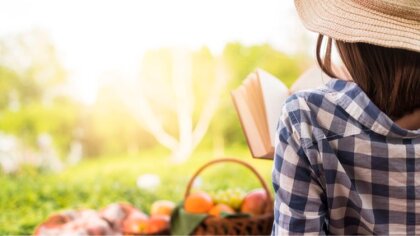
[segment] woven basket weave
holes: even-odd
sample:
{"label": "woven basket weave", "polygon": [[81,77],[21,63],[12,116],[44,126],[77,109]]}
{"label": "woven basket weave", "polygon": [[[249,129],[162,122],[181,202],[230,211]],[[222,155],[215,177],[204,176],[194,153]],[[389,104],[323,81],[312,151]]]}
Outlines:
{"label": "woven basket weave", "polygon": [[199,168],[190,180],[187,186],[184,198],[186,198],[189,194],[195,179],[203,170],[215,164],[230,162],[239,164],[249,169],[258,179],[267,194],[267,204],[263,214],[250,217],[236,218],[225,218],[209,216],[197,227],[193,233],[193,235],[270,235],[271,233],[274,218],[273,211],[273,200],[265,182],[259,173],[250,165],[245,162],[235,159],[227,158],[223,158],[211,161]]}

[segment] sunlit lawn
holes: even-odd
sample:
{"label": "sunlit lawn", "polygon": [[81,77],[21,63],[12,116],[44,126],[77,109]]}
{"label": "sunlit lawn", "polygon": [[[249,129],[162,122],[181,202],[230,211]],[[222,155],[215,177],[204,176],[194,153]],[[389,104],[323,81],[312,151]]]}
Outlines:
{"label": "sunlit lawn", "polygon": [[[212,152],[203,150],[195,152],[189,161],[182,164],[171,164],[168,158],[168,153],[163,150],[155,150],[140,153],[136,155],[132,154],[128,155],[112,156],[86,160],[75,166],[69,168],[58,174],[38,174],[30,169],[16,176],[8,176],[0,175],[0,234],[31,234],[35,226],[41,222],[52,213],[65,209],[90,208],[99,209],[113,202],[125,201],[133,204],[148,213],[152,201],[159,199],[167,199],[179,202],[182,198],[187,183],[190,177],[201,165],[215,157]],[[201,189],[206,190],[224,189],[230,187],[241,187],[247,190],[260,186],[253,174],[243,167],[233,164],[221,164],[210,168],[203,172]],[[226,150],[226,156],[239,158],[253,164],[265,178],[270,189],[271,168],[272,162],[263,160],[252,160],[247,149],[242,147]],[[138,176],[146,173],[155,174],[161,177],[161,184],[154,190],[142,190],[137,187],[136,182]]]}

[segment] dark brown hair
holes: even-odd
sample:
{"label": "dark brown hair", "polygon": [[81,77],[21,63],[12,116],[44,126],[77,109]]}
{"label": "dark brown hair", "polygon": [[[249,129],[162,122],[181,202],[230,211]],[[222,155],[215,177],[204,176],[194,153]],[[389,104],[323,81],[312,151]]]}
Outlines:
{"label": "dark brown hair", "polygon": [[[354,81],[362,89],[378,108],[387,114],[391,119],[396,120],[420,107],[420,53],[403,49],[389,48],[363,43],[351,43],[335,40],[336,45],[340,56],[346,68]],[[323,39],[323,35],[319,35],[317,44],[316,55],[318,63],[323,71],[331,77],[337,77],[333,71],[331,65],[331,51],[332,39],[328,38],[325,56],[322,61],[320,53]]]}

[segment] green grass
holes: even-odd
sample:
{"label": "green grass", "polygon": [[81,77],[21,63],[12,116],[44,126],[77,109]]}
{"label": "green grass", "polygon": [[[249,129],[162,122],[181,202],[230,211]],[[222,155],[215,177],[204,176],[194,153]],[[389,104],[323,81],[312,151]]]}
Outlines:
{"label": "green grass", "polygon": [[[29,168],[17,175],[13,176],[0,175],[0,235],[9,234],[31,234],[36,226],[44,220],[51,214],[66,209],[75,209],[86,208],[99,209],[113,202],[129,202],[147,213],[153,201],[160,199],[166,199],[178,202],[182,200],[188,180],[197,169],[205,163],[215,158],[211,151],[197,151],[187,162],[180,164],[172,164],[168,157],[169,153],[162,150],[144,151],[137,155],[110,156],[85,160],[77,165],[57,174],[40,174]],[[232,164],[219,164],[207,169],[200,175],[203,184],[200,188],[207,191],[235,187],[239,187],[248,190],[261,186],[250,171],[238,165]],[[271,170],[272,162],[263,160],[252,160],[246,148],[233,148],[226,151],[226,156],[241,159],[253,165],[265,179],[270,189]],[[136,182],[137,176],[147,173],[159,175],[161,179],[161,185],[154,190],[142,190],[137,187]]]}

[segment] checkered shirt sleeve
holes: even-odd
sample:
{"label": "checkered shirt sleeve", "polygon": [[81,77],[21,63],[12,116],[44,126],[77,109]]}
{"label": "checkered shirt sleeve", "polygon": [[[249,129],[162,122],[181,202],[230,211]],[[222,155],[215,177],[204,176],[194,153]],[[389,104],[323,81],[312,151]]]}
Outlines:
{"label": "checkered shirt sleeve", "polygon": [[[286,234],[299,234],[306,233],[325,234],[324,229],[326,209],[323,199],[323,190],[320,184],[318,173],[313,169],[301,143],[301,138],[298,131],[292,126],[292,121],[288,115],[290,114],[285,107],[277,129],[277,139],[273,173],[273,186],[276,192],[275,199],[275,220],[273,226],[273,235]],[[294,106],[293,97],[288,105]]]}

